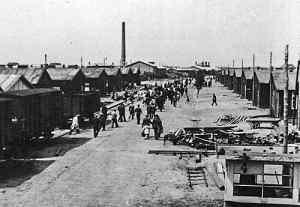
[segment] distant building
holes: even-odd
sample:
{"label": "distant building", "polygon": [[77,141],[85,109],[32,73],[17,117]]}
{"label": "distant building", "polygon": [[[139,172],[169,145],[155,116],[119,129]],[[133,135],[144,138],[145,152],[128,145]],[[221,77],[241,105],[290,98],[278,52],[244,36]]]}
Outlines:
{"label": "distant building", "polygon": [[166,76],[166,69],[165,67],[161,67],[154,64],[153,63],[155,62],[147,62],[141,61],[137,61],[135,62],[130,64],[125,67],[133,69],[141,71],[140,72],[140,76],[141,80],[148,80],[158,78],[165,78]]}

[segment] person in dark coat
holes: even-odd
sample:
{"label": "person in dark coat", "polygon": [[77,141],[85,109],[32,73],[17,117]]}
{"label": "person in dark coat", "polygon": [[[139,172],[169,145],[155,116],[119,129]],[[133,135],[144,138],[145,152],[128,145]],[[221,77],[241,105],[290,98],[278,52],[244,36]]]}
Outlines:
{"label": "person in dark coat", "polygon": [[144,118],[142,123],[143,133],[144,134],[146,138],[144,139],[149,139],[150,135],[150,128],[152,123],[150,118],[149,115],[145,115],[147,116]]}
{"label": "person in dark coat", "polygon": [[106,118],[105,118],[104,114],[101,113],[99,119],[100,120],[99,125],[100,123],[99,128],[99,132],[102,128],[102,131],[105,131]]}
{"label": "person in dark coat", "polygon": [[159,138],[161,133],[162,133],[163,128],[162,123],[158,115],[155,115],[153,120],[152,123],[152,127],[153,125],[155,139],[158,139]]}
{"label": "person in dark coat", "polygon": [[128,109],[129,111],[129,115],[130,113],[129,118],[134,119],[135,109],[133,104],[131,104]]}
{"label": "person in dark coat", "polygon": [[112,115],[112,128],[113,128],[115,127],[113,126],[118,127],[117,114],[116,110],[114,110],[111,115]]}
{"label": "person in dark coat", "polygon": [[97,114],[95,114],[93,120],[93,126],[94,138],[96,138],[98,136],[100,123],[99,115]]}
{"label": "person in dark coat", "polygon": [[142,111],[139,104],[138,106],[137,104],[137,108],[135,110],[137,121],[138,126],[140,123],[140,119]]}
{"label": "person in dark coat", "polygon": [[219,105],[217,103],[217,98],[215,94],[216,93],[213,93],[212,102],[212,106],[217,105],[215,106]]}
{"label": "person in dark coat", "polygon": [[103,127],[103,130],[105,130],[105,128],[107,117],[108,110],[106,106],[103,106],[101,111],[102,111],[104,122],[102,123],[104,123],[102,127]]}
{"label": "person in dark coat", "polygon": [[125,106],[122,102],[118,107],[119,115],[119,121],[121,122],[125,121],[123,122],[126,122],[125,111]]}

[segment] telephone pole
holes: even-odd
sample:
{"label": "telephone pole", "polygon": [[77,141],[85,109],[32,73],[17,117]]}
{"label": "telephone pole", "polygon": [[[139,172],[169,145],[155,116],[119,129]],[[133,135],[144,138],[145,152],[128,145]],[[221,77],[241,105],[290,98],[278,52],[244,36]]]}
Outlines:
{"label": "telephone pole", "polygon": [[270,70],[270,84],[269,82],[270,95],[269,93],[270,97],[269,103],[270,109],[270,116],[273,112],[272,111],[272,82],[271,80],[273,68],[272,67],[272,52],[270,52],[270,61],[269,59],[270,63],[269,61],[270,66],[269,64]]}
{"label": "telephone pole", "polygon": [[255,83],[254,79],[255,69],[255,54],[253,54],[252,59],[253,65],[252,70],[253,74],[252,83],[252,102],[254,106],[254,95]]}
{"label": "telephone pole", "polygon": [[285,135],[283,145],[283,153],[287,153],[288,151],[288,145],[287,141],[288,137],[288,87],[289,83],[288,68],[288,45],[286,45],[285,52],[285,62],[284,67],[285,77],[286,81],[284,91],[284,117]]}

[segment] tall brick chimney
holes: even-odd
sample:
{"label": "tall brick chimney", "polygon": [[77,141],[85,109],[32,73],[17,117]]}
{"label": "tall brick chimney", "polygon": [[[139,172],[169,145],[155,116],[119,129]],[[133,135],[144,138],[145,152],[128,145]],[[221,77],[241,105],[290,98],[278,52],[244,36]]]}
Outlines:
{"label": "tall brick chimney", "polygon": [[121,53],[121,66],[124,67],[125,67],[126,63],[126,47],[125,40],[126,42],[125,37],[125,22],[122,22],[122,38]]}

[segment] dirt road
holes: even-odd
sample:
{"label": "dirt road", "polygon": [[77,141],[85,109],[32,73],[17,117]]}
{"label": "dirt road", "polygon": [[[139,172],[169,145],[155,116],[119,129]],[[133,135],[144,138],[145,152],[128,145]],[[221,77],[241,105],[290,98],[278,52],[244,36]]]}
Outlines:
{"label": "dirt road", "polygon": [[[83,206],[81,207],[112,206],[202,206],[221,206],[222,193],[213,184],[208,187],[199,185],[193,190],[188,188],[185,167],[188,163],[185,159],[181,160],[172,156],[147,155],[149,149],[185,149],[189,147],[179,146],[174,146],[169,143],[164,146],[161,140],[145,140],[140,137],[141,128],[133,121],[122,123],[120,128],[101,132],[98,138],[92,139],[83,145],[68,152],[43,171],[17,187],[0,189],[0,206],[52,207]],[[200,124],[211,124],[220,114],[236,112],[247,113],[247,101],[239,99],[235,94],[218,85],[211,88],[204,88],[197,100],[195,90],[190,90],[192,99],[190,104],[185,104],[183,99],[176,109],[168,104],[165,112],[159,113],[165,126],[165,132],[184,126],[191,126],[192,122],[189,120],[194,117],[202,119]],[[71,136],[75,138],[92,138],[92,130],[88,130],[83,134]],[[216,93],[219,105],[213,108],[210,104],[212,93]]]}

